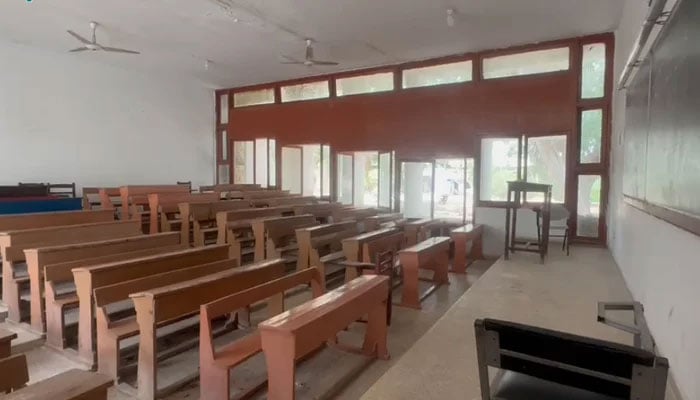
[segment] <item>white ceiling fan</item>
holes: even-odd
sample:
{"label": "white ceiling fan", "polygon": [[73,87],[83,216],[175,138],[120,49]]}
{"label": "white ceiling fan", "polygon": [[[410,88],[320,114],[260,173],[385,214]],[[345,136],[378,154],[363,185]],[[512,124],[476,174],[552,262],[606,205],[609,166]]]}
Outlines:
{"label": "white ceiling fan", "polygon": [[89,40],[74,32],[70,30],[67,30],[68,33],[82,43],[82,46],[68,51],[70,52],[93,51],[99,51],[112,52],[132,54],[140,54],[140,52],[136,51],[112,47],[104,46],[98,43],[96,39],[96,29],[98,25],[95,21],[89,23],[92,31],[92,40]]}
{"label": "white ceiling fan", "polygon": [[296,59],[287,56],[283,56],[287,61],[281,62],[281,64],[296,65],[304,65],[308,67],[317,66],[335,66],[340,64],[338,62],[317,60],[314,58],[313,39],[306,39],[306,50],[305,57],[304,61],[300,61]]}

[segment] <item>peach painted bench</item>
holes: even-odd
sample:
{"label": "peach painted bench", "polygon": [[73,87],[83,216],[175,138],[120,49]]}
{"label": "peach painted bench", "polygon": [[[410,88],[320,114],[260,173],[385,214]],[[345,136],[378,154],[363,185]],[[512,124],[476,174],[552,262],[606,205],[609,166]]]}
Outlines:
{"label": "peach painted bench", "polygon": [[[477,224],[468,224],[461,227],[451,230],[450,235],[454,243],[455,249],[452,272],[465,274],[468,266],[473,260],[483,259],[483,225]],[[467,252],[467,247],[471,241],[471,248]]]}
{"label": "peach painted bench", "polygon": [[282,216],[291,212],[290,207],[274,207],[270,208],[261,208],[241,210],[227,211],[217,213],[216,222],[218,231],[217,236],[217,244],[228,244],[230,251],[230,257],[241,260],[242,265],[249,256],[255,253],[255,239],[252,228],[253,221],[261,218]]}
{"label": "peach painted bench", "polygon": [[151,211],[150,216],[150,233],[153,234],[160,232],[180,231],[181,227],[182,219],[179,208],[179,203],[213,202],[219,200],[217,194],[213,193],[198,194],[177,192],[175,193],[152,193],[148,194],[148,206]]}
{"label": "peach painted bench", "polygon": [[[449,265],[450,237],[433,237],[398,252],[403,274],[403,279],[402,298],[401,305],[407,307],[417,309],[421,309],[421,300],[428,296],[441,285],[450,283],[448,273]],[[433,278],[429,281],[433,284],[425,293],[419,295],[419,281],[423,280],[419,276],[419,269],[427,269],[433,271]]]}
{"label": "peach painted bench", "polygon": [[292,257],[296,262],[298,251],[298,246],[296,242],[296,229],[319,225],[313,215],[301,215],[299,216],[275,217],[258,219],[252,222],[252,228],[255,240],[255,261],[261,261],[267,258],[271,258]]}
{"label": "peach painted bench", "polygon": [[246,200],[218,200],[212,202],[180,203],[178,206],[181,219],[180,230],[183,243],[193,243],[195,247],[210,244],[211,240],[206,240],[212,236],[216,238],[218,229],[216,225],[216,216],[218,212],[222,212],[247,209],[251,208],[250,202]]}

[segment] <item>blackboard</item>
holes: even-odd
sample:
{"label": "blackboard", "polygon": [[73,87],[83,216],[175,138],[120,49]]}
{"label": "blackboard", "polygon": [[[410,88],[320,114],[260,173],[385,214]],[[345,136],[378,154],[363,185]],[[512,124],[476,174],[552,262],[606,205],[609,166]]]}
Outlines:
{"label": "blackboard", "polygon": [[658,216],[699,234],[696,229],[700,224],[700,22],[700,1],[683,1],[647,58],[642,63],[627,92],[626,125],[624,136],[624,168],[623,193],[635,204]]}

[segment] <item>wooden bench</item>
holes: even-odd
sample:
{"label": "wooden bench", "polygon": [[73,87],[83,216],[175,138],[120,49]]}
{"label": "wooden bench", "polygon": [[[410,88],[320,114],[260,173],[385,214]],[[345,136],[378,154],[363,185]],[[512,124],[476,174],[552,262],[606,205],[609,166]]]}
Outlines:
{"label": "wooden bench", "polygon": [[231,384],[229,371],[262,351],[260,334],[257,330],[242,338],[221,346],[214,346],[214,331],[212,320],[231,314],[244,307],[262,301],[266,301],[268,315],[272,317],[284,312],[284,300],[285,292],[301,285],[311,285],[313,298],[320,296],[324,291],[321,276],[316,268],[309,268],[291,274],[284,277],[261,284],[230,295],[201,306],[200,311],[200,336],[199,340],[200,378],[200,398],[211,400],[228,400],[230,396],[230,388]]}
{"label": "wooden bench", "polygon": [[[261,199],[268,207],[285,206],[308,205],[318,204],[318,198],[314,196],[286,196],[284,197],[278,197],[265,199]],[[256,204],[256,206],[262,206],[257,204]],[[259,201],[258,199],[253,201]]]}
{"label": "wooden bench", "polygon": [[[341,222],[347,220],[354,220],[358,223],[363,224],[366,219],[377,215],[378,213],[377,209],[367,208],[342,208],[335,211],[332,216],[333,222]],[[368,231],[364,227],[363,230]]]}
{"label": "wooden bench", "polygon": [[94,304],[93,291],[98,288],[119,283],[188,267],[226,260],[228,253],[226,246],[216,246],[184,250],[97,265],[79,267],[72,270],[74,277],[79,303],[78,342],[78,351],[80,358],[90,365],[94,365]]}
{"label": "wooden bench", "polygon": [[11,341],[17,338],[17,334],[13,332],[2,329],[0,329],[0,359],[2,359],[10,356],[11,352]]}
{"label": "wooden bench", "polygon": [[[44,269],[46,317],[46,344],[61,351],[67,347],[66,332],[67,327],[66,318],[66,312],[76,310],[79,305],[79,301],[75,287],[75,283],[72,270],[76,268],[85,267],[126,260],[134,259],[183,250],[185,246],[179,243],[175,245],[167,245],[105,255],[101,256],[46,265]],[[156,244],[151,240],[160,240],[157,236],[173,236],[172,232],[160,235],[148,235],[150,245]]]}
{"label": "wooden bench", "polygon": [[309,243],[309,265],[319,269],[322,278],[322,282],[325,288],[327,278],[334,275],[341,270],[344,277],[346,256],[342,249],[342,241],[347,238],[356,237],[359,231],[357,225],[354,221],[347,221],[331,225],[345,227],[345,230],[339,230],[323,235],[315,235],[310,238]]}
{"label": "wooden bench", "polygon": [[108,222],[114,220],[114,214],[110,211],[99,210],[97,211],[74,211],[56,212],[27,214],[5,215],[0,216],[0,232],[42,228],[55,226],[76,225],[100,222]]}
{"label": "wooden bench", "polygon": [[3,265],[2,271],[3,279],[3,300],[8,308],[8,319],[14,322],[21,322],[22,318],[20,303],[22,293],[29,285],[29,277],[26,269],[24,249],[49,246],[73,244],[89,241],[102,240],[140,235],[140,228],[138,224],[128,221],[113,221],[78,225],[62,226],[5,232],[0,233],[0,249]]}
{"label": "wooden bench", "polygon": [[179,203],[211,202],[219,200],[217,194],[213,193],[197,194],[189,193],[154,193],[148,194],[148,201],[150,213],[150,233],[153,234],[160,232],[180,231],[182,218],[179,214]]}
{"label": "wooden bench", "polygon": [[85,211],[96,209],[100,206],[99,193],[99,188],[95,187],[83,187],[82,192],[82,200],[83,210],[87,210]]}
{"label": "wooden bench", "polygon": [[339,203],[319,203],[317,204],[294,205],[293,210],[295,215],[299,215],[312,214],[321,224],[326,224],[331,222],[333,215],[343,208],[343,205]]}
{"label": "wooden bench", "polygon": [[[130,296],[135,305],[140,339],[138,363],[138,387],[139,399],[146,400],[155,399],[158,393],[157,378],[157,365],[156,328],[199,313],[201,305],[284,276],[285,267],[282,258],[264,261],[228,271],[200,277],[191,277],[189,281],[160,280],[168,284],[139,293],[135,293]],[[191,377],[196,380],[198,373]],[[188,383],[180,380],[179,384]],[[241,308],[249,305],[245,304]]]}
{"label": "wooden bench", "polygon": [[12,198],[35,197],[45,197],[49,195],[48,190],[48,186],[44,184],[40,184],[36,185],[29,185],[7,186],[0,186],[0,198]]}
{"label": "wooden bench", "polygon": [[404,220],[403,214],[399,213],[391,213],[387,214],[381,214],[369,217],[365,219],[365,230],[368,231],[377,230],[382,228],[384,224],[392,223],[396,223]]}
{"label": "wooden bench", "polygon": [[181,221],[181,225],[180,230],[183,243],[192,243],[196,246],[204,246],[207,242],[207,236],[215,236],[218,231],[216,224],[216,214],[220,212],[249,209],[251,206],[250,201],[244,200],[219,200],[214,202],[182,203],[178,204]]}
{"label": "wooden bench", "polygon": [[217,244],[228,244],[230,248],[230,257],[241,260],[243,265],[246,256],[255,252],[254,246],[255,240],[252,228],[252,223],[255,219],[282,216],[289,213],[291,211],[289,207],[275,207],[271,208],[264,208],[221,212],[217,213]]}
{"label": "wooden bench", "polygon": [[121,186],[119,189],[123,212],[127,214],[122,216],[123,219],[138,218],[138,214],[145,216],[150,210],[139,211],[139,208],[148,205],[147,195],[153,193],[181,193],[190,194],[189,188],[185,186],[176,184],[174,185],[137,185]]}
{"label": "wooden bench", "polygon": [[425,240],[431,237],[442,236],[450,236],[451,230],[457,228],[462,225],[461,221],[457,222],[456,220],[444,219],[433,219],[428,223],[421,226],[418,232],[418,242]]}
{"label": "wooden bench", "polygon": [[[399,231],[395,228],[385,228],[379,230],[366,232],[359,235],[347,238],[342,240],[342,245],[345,261],[351,263],[364,261],[363,254],[363,246],[365,242],[371,241],[380,237],[390,235]],[[346,268],[345,273],[345,281],[348,282],[358,276],[355,270],[351,268]]]}
{"label": "wooden bench", "polygon": [[389,287],[387,276],[364,275],[336,289],[261,323],[258,327],[263,351],[265,356],[268,374],[268,398],[278,400],[291,400],[295,398],[295,362],[315,351],[327,342],[335,342],[337,333],[367,314],[368,319],[363,346],[359,351],[366,356],[388,360],[386,307]]}
{"label": "wooden bench", "polygon": [[103,375],[75,369],[64,372],[42,381],[29,386],[25,386],[29,379],[26,356],[22,354],[0,360],[0,392],[8,393],[2,399],[7,400],[106,400],[108,388],[112,386],[113,380]]}
{"label": "wooden bench", "polygon": [[275,217],[259,219],[252,222],[252,227],[255,239],[255,261],[261,261],[267,258],[278,258],[292,256],[296,262],[298,251],[298,247],[296,241],[296,229],[301,228],[318,225],[316,219],[311,215],[303,215],[299,216]]}
{"label": "wooden bench", "polygon": [[236,198],[244,199],[243,198],[242,192],[251,191],[260,191],[261,189],[259,184],[221,184],[217,185],[205,186],[200,186],[199,193],[211,193],[209,192],[217,193],[220,199],[225,199],[230,200]]}
{"label": "wooden bench", "polygon": [[126,213],[122,208],[122,204],[120,195],[120,191],[118,187],[107,187],[105,188],[100,188],[98,192],[99,194],[99,205],[100,209],[105,210],[112,210],[118,215],[120,219],[127,219]]}
{"label": "wooden bench", "polygon": [[[178,233],[148,236],[142,235],[99,241],[91,241],[66,245],[31,248],[24,250],[30,284],[30,295],[31,327],[38,332],[45,332],[44,315],[44,301],[43,297],[44,287],[44,267],[48,265],[118,253],[122,253],[156,247],[179,245],[181,240]],[[66,294],[63,287],[62,294]]]}
{"label": "wooden bench", "polygon": [[[433,237],[398,252],[403,274],[402,306],[417,309],[421,309],[421,300],[428,296],[442,284],[449,284],[449,278],[448,273],[449,263],[450,237]],[[428,290],[419,296],[419,281],[422,280],[419,275],[419,269],[428,269],[433,271],[433,278],[429,281],[433,283]]]}
{"label": "wooden bench", "polygon": [[243,199],[248,200],[254,200],[276,198],[290,196],[289,190],[260,190],[258,191],[245,191],[241,192]]}
{"label": "wooden bench", "polygon": [[412,246],[416,244],[421,241],[420,236],[421,229],[425,226],[430,224],[434,222],[435,220],[427,218],[423,219],[408,220],[403,226],[406,236],[408,246]]}
{"label": "wooden bench", "polygon": [[[452,270],[453,272],[462,274],[466,273],[467,268],[474,260],[483,259],[483,225],[477,224],[468,224],[461,227],[451,230],[450,235],[454,243],[455,249]],[[466,249],[471,241],[471,246],[468,252]]]}
{"label": "wooden bench", "polygon": [[[297,242],[299,250],[299,254],[297,266],[297,270],[302,270],[312,266],[318,266],[320,257],[324,255],[321,251],[317,251],[313,257],[311,253],[312,249],[311,244],[312,239],[316,239],[326,237],[332,235],[336,238],[336,234],[340,234],[341,239],[359,234],[357,224],[353,221],[347,221],[338,223],[318,225],[304,228],[299,228],[296,230]],[[347,232],[348,236],[342,235]],[[337,244],[340,245],[340,239]]]}

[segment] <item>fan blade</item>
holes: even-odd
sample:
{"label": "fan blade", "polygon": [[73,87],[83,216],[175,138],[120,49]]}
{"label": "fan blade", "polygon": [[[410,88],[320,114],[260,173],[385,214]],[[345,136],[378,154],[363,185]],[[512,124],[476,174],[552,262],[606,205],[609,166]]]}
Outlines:
{"label": "fan blade", "polygon": [[140,52],[136,51],[123,49],[111,47],[104,47],[103,45],[102,50],[109,52],[115,52],[133,54],[141,54]]}
{"label": "fan blade", "polygon": [[68,33],[75,38],[84,44],[90,44],[91,42],[78,34],[70,30],[67,30],[67,34]]}
{"label": "fan blade", "polygon": [[81,47],[77,48],[74,49],[68,51],[70,52],[79,52],[89,50],[85,47]]}
{"label": "fan blade", "polygon": [[314,65],[332,66],[336,66],[340,64],[337,62],[325,61],[321,61],[311,60]]}
{"label": "fan blade", "polygon": [[280,62],[280,64],[287,65],[304,65],[304,63],[303,62],[295,61],[289,61],[285,62]]}

